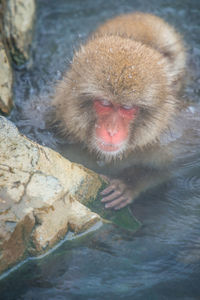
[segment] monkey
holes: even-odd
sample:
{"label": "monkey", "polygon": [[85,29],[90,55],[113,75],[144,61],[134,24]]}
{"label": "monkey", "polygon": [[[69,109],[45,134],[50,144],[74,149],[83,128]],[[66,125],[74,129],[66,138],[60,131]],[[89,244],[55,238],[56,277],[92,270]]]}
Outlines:
{"label": "monkey", "polygon": [[[62,80],[57,84],[53,101],[53,105],[55,109],[54,121],[58,122],[60,130],[64,136],[71,137],[76,141],[84,145],[88,151],[104,162],[108,168],[115,170],[113,176],[102,173],[101,175],[109,181],[109,185],[101,192],[102,200],[106,208],[120,209],[130,204],[143,192],[161,180],[163,171],[172,159],[170,151],[162,143],[163,137],[168,134],[170,126],[180,110],[181,103],[180,92],[182,88],[186,65],[186,51],[180,34],[171,26],[159,17],[148,13],[135,12],[121,15],[107,21],[96,29],[87,40],[75,53],[71,65],[64,75]],[[113,167],[119,165],[118,169]]]}

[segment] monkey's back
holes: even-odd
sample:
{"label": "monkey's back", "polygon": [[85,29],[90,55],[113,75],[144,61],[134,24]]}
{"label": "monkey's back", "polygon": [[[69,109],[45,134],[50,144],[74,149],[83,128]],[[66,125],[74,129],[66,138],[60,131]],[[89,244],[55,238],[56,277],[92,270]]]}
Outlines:
{"label": "monkey's back", "polygon": [[183,75],[185,67],[185,52],[183,43],[180,35],[176,32],[174,28],[157,16],[145,13],[130,13],[132,14],[121,15],[109,20],[99,27],[94,34],[94,36],[115,35],[134,40],[146,45],[154,49],[159,52],[168,59],[171,70],[173,70],[175,76],[177,76],[177,80]]}

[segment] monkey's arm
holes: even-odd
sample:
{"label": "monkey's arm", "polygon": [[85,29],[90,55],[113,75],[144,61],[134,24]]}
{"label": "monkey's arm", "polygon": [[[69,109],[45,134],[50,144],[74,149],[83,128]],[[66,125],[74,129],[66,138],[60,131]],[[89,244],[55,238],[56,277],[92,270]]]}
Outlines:
{"label": "monkey's arm", "polygon": [[169,170],[165,169],[166,168],[160,169],[151,168],[143,167],[134,167],[124,171],[122,175],[117,178],[113,179],[106,177],[109,182],[109,186],[101,192],[102,198],[102,203],[105,203],[105,207],[108,208],[120,209],[126,206],[134,201],[140,194],[148,189],[153,187],[165,181],[169,176]]}

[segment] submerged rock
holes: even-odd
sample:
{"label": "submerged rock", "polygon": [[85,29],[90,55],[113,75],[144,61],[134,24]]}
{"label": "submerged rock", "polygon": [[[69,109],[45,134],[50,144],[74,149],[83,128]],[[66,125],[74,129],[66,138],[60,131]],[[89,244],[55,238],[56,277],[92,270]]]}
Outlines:
{"label": "submerged rock", "polygon": [[4,117],[0,117],[0,273],[6,270],[25,258],[30,255],[37,255],[44,253],[64,237],[69,229],[77,233],[84,231],[101,219],[97,214],[92,212],[80,202],[84,199],[84,202],[96,197],[103,182],[98,175],[87,169],[79,165],[72,163],[51,149],[43,147],[31,141],[19,133],[16,127]]}

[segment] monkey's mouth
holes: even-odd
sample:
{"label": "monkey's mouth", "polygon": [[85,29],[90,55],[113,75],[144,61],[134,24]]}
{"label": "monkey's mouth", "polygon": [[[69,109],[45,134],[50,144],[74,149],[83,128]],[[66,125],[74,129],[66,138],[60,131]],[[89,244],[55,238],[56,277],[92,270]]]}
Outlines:
{"label": "monkey's mouth", "polygon": [[110,143],[106,143],[105,141],[98,139],[97,141],[97,145],[100,150],[104,152],[115,153],[121,151],[123,147],[124,143],[114,144]]}

